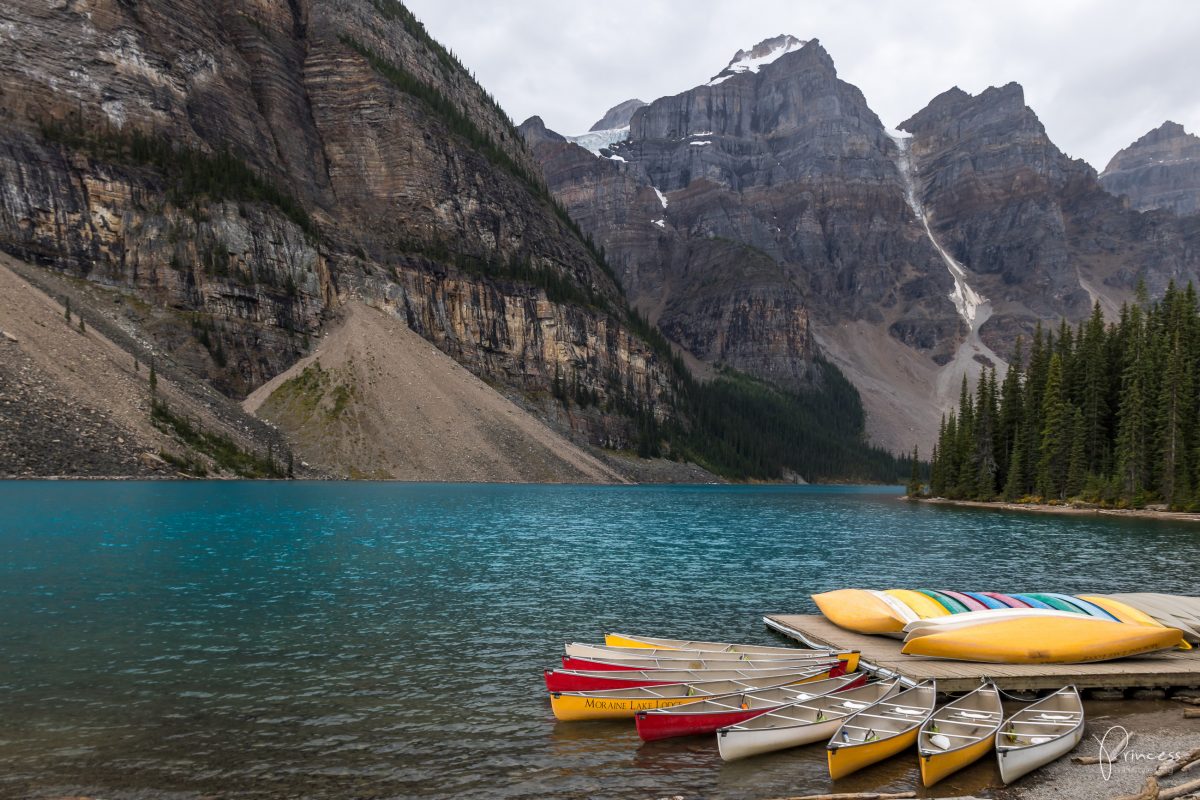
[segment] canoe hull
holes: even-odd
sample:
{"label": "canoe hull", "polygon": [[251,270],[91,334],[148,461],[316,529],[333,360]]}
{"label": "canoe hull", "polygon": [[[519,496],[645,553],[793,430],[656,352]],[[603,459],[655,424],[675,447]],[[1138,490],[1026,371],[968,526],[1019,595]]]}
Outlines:
{"label": "canoe hull", "polygon": [[827,760],[830,777],[835,780],[845,777],[862,769],[896,755],[915,744],[918,736],[918,727],[907,732],[876,741],[843,746],[831,746],[827,751]]}
{"label": "canoe hull", "polygon": [[1180,640],[1179,630],[1156,628],[1102,620],[1081,614],[1075,618],[1057,617],[1024,618],[986,623],[911,639],[904,644],[901,653],[950,659],[990,663],[1032,664],[1055,663],[1086,663],[1110,660],[1176,647]]}
{"label": "canoe hull", "polygon": [[842,722],[841,717],[812,724],[761,730],[730,730],[722,729],[717,732],[718,745],[721,757],[725,761],[731,761],[780,750],[826,741],[835,733]]}
{"label": "canoe hull", "polygon": [[753,679],[779,677],[781,681],[800,673],[813,676],[805,681],[841,676],[845,672],[843,662],[827,663],[818,662],[810,664],[762,671],[747,670],[736,673],[732,671],[693,671],[689,674],[682,674],[673,670],[667,670],[661,679],[653,675],[647,675],[626,679],[620,671],[601,675],[580,673],[566,670],[545,670],[544,677],[548,692],[581,692],[661,686],[690,681]]}
{"label": "canoe hull", "polygon": [[1076,747],[1082,738],[1084,728],[1081,726],[1068,737],[1056,739],[1041,745],[1011,750],[998,750],[997,755],[1002,782],[1010,784],[1032,771],[1061,757]]}
{"label": "canoe hull", "polygon": [[920,770],[923,784],[926,788],[931,787],[945,778],[975,762],[992,750],[995,745],[995,733],[976,743],[953,751],[934,753],[921,753],[919,759]]}
{"label": "canoe hull", "polygon": [[[642,740],[649,741],[684,736],[712,734],[722,728],[740,723],[760,715],[787,706],[787,701],[771,705],[764,705],[750,709],[733,709],[708,713],[688,713],[686,706],[675,709],[675,713],[658,713],[638,712],[636,716],[637,731]],[[867,677],[864,672],[828,693],[833,694],[866,685]],[[803,684],[797,687],[802,690]]]}
{"label": "canoe hull", "polygon": [[554,715],[559,721],[575,721],[634,718],[638,711],[662,708],[669,708],[702,699],[708,699],[708,695],[674,698],[627,698],[617,697],[605,698],[583,697],[566,693],[551,694],[551,704]]}

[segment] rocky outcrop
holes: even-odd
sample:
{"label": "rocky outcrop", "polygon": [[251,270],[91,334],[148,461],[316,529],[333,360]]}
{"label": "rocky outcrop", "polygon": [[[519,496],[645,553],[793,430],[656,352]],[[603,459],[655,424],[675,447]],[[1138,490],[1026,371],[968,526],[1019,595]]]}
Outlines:
{"label": "rocky outcrop", "polygon": [[18,0],[0,10],[0,249],[87,279],[133,290],[143,301],[178,311],[178,325],[151,332],[163,349],[182,347],[202,332],[210,355],[194,367],[231,395],[239,398],[301,356],[330,313],[349,296],[393,312],[477,374],[534,407],[547,407],[554,377],[568,375],[609,404],[574,431],[580,439],[626,446],[631,423],[621,409],[636,407],[666,416],[670,376],[648,345],[630,332],[620,288],[548,195],[527,148],[502,110],[395,0],[259,0],[251,5],[170,0],[147,5],[98,0],[52,4]]}
{"label": "rocky outcrop", "polygon": [[1098,301],[1113,315],[1121,302],[1130,297],[1138,281],[1144,281],[1152,294],[1162,293],[1170,279],[1182,283],[1197,279],[1200,257],[1194,247],[1196,227],[1163,213],[1142,214],[1127,208],[1101,186],[1093,169],[1083,161],[1069,158],[1052,143],[1034,112],[1025,105],[1023,88],[1015,83],[987,89],[974,97],[954,87],[900,126],[913,134],[911,151],[933,230],[947,249],[978,278],[974,288],[993,301],[995,313],[982,330],[984,340],[997,353],[1009,353],[1017,335],[1029,335],[1036,321],[1081,320]]}
{"label": "rocky outcrop", "polygon": [[[534,142],[534,152],[556,197],[604,248],[632,301],[652,318],[672,340],[704,363],[726,364],[799,389],[814,379],[815,339],[849,320],[860,320],[882,331],[881,346],[921,351],[932,371],[951,358],[963,331],[949,296],[955,284],[907,203],[897,146],[857,89],[838,78],[831,56],[819,44],[783,35],[741,52],[709,83],[674,96],[661,98],[633,113],[627,141],[617,141],[594,157],[583,149],[559,143]],[[874,427],[875,440],[901,448],[908,439]],[[896,401],[873,391],[866,401],[877,410]]]}
{"label": "rocky outcrop", "polygon": [[1200,137],[1187,133],[1181,125],[1168,120],[1115,155],[1100,176],[1101,185],[1113,194],[1127,197],[1132,208],[1139,210],[1165,209],[1183,215],[1200,213]]}
{"label": "rocky outcrop", "polygon": [[639,99],[630,99],[611,108],[596,122],[589,128],[590,132],[616,129],[628,127],[633,113],[648,104]]}

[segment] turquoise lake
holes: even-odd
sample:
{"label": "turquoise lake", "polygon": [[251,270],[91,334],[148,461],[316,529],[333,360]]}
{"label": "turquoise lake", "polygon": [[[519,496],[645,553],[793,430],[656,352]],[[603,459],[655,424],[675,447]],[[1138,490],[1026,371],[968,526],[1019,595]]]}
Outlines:
{"label": "turquoise lake", "polygon": [[[1200,526],[916,506],[898,499],[899,488],[735,487],[620,487],[208,482],[0,483],[0,796],[319,798],[619,798],[763,798],[828,790],[822,749],[813,747],[723,766],[710,738],[641,744],[631,723],[554,723],[540,671],[556,665],[565,641],[599,641],[604,630],[781,644],[761,623],[763,613],[812,611],[810,593],[845,586],[1106,592],[1144,590],[1194,594]],[[838,784],[839,791],[912,788],[916,758],[881,766]],[[976,766],[938,792],[985,783],[989,767]]]}

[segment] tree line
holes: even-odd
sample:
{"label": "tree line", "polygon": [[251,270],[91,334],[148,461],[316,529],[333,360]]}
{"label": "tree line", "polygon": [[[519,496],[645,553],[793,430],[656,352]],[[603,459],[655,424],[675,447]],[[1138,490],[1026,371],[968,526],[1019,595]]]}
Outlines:
{"label": "tree line", "polygon": [[[1181,290],[1171,283],[1160,301],[1150,304],[1141,285],[1135,302],[1122,307],[1118,320],[1107,325],[1098,303],[1089,318],[1073,328],[1063,321],[1056,332],[1036,326],[1027,356],[1019,338],[1002,381],[993,367],[982,376],[973,394],[964,377],[957,410],[944,417],[932,454],[928,493],[946,498],[1056,503],[1076,500],[1114,507],[1137,507],[1160,502],[1175,510],[1200,508],[1200,407],[1196,388],[1200,359],[1200,310],[1193,285]],[[910,481],[910,494],[923,490],[919,481]]]}

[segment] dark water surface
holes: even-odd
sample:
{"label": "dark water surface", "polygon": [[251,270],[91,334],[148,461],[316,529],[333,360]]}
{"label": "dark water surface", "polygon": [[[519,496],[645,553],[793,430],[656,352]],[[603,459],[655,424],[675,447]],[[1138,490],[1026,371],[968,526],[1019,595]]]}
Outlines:
{"label": "dark water surface", "polygon": [[[1200,528],[1155,521],[1119,521],[914,506],[896,499],[897,489],[741,487],[577,487],[308,483],[0,483],[0,797],[88,792],[109,797],[498,797],[762,798],[827,790],[823,749],[816,747],[723,766],[710,738],[641,744],[631,723],[554,723],[539,671],[556,663],[564,641],[595,641],[607,630],[779,644],[760,622],[762,613],[811,611],[810,593],[845,586],[917,586],[1009,590],[1194,592],[1194,573],[1177,565],[1200,561]],[[838,784],[839,791],[912,788],[916,759],[901,758]],[[979,765],[939,790],[976,789],[993,779],[991,765]]]}

